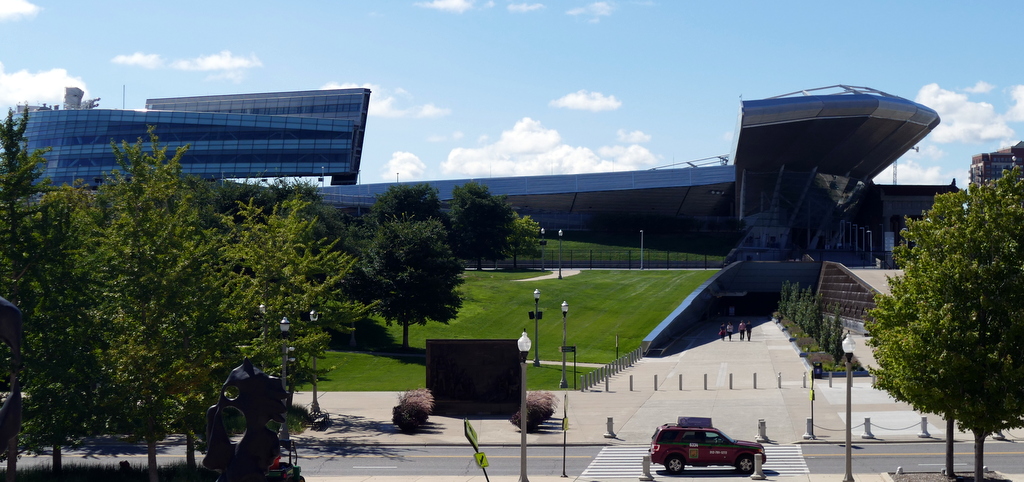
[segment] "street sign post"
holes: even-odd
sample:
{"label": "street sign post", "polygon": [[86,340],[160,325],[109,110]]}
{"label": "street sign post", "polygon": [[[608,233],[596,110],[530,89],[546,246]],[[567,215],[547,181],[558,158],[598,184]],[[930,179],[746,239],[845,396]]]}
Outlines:
{"label": "street sign post", "polygon": [[464,418],[464,430],[465,436],[472,446],[475,452],[474,457],[478,466],[482,469],[486,481],[489,482],[489,478],[486,472],[486,467],[489,465],[485,454],[479,450],[478,437],[476,432],[468,420],[468,418]]}

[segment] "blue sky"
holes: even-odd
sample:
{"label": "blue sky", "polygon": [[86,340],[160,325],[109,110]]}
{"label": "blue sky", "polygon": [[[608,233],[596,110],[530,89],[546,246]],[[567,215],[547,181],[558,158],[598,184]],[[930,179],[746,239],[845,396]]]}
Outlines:
{"label": "blue sky", "polygon": [[[518,175],[576,173],[643,169],[729,153],[741,98],[756,99],[836,84],[866,86],[920,102],[938,111],[943,124],[898,163],[899,184],[965,184],[971,156],[1024,140],[1024,72],[1017,21],[1024,16],[1024,1],[963,2],[621,1],[466,0],[300,1],[92,1],[0,0],[0,108],[62,101],[64,86],[80,86],[104,108],[143,109],[146,98],[367,86],[373,90],[362,161],[361,183]],[[892,171],[885,171],[875,182],[891,184]]]}

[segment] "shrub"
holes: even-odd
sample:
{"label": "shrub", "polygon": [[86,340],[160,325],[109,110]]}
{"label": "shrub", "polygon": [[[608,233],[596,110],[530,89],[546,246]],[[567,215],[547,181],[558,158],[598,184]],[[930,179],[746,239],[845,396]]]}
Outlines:
{"label": "shrub", "polygon": [[[553,393],[546,391],[528,392],[527,399],[527,410],[528,414],[527,423],[527,433],[533,433],[538,431],[541,424],[553,415],[557,406],[557,398]],[[521,410],[517,410],[508,421],[518,428],[521,427]]]}
{"label": "shrub", "polygon": [[430,390],[425,388],[421,388],[404,392],[399,396],[399,402],[393,409],[393,415],[392,422],[402,431],[408,433],[413,433],[419,429],[427,420],[432,413],[434,408],[434,399]]}

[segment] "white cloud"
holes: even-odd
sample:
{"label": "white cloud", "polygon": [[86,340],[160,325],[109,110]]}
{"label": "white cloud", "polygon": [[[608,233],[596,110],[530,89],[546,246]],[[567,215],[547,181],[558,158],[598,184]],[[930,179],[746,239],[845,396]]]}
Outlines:
{"label": "white cloud", "polygon": [[240,57],[233,55],[229,50],[224,50],[219,53],[205,56],[198,57],[194,59],[180,60],[173,61],[170,65],[173,69],[195,71],[236,71],[242,69],[257,67],[262,67],[262,63],[253,53],[248,57]]}
{"label": "white cloud", "polygon": [[212,72],[205,80],[228,80],[238,83],[244,78],[244,70],[257,67],[262,67],[262,62],[255,54],[251,54],[247,57],[237,56],[226,49],[219,53],[190,59],[178,59],[167,64],[159,54],[146,54],[139,51],[129,55],[118,55],[111,59],[112,63],[124,65],[138,66],[149,69],[155,69],[167,67],[177,70]]}
{"label": "white cloud", "polygon": [[387,162],[381,173],[381,179],[388,181],[394,179],[402,181],[421,179],[427,166],[413,153],[401,151],[397,151],[392,154],[392,158]]}
{"label": "white cloud", "polygon": [[619,129],[617,132],[617,141],[625,143],[642,143],[651,141],[651,136],[638,130],[630,132],[628,132],[623,129]]}
{"label": "white cloud", "polygon": [[42,8],[24,0],[0,0],[0,21],[17,20],[34,17]]}
{"label": "white cloud", "polygon": [[429,142],[444,142],[450,140],[458,140],[464,138],[464,133],[460,131],[455,131],[450,135],[434,135],[428,136],[426,140]]}
{"label": "white cloud", "polygon": [[[576,147],[565,144],[557,130],[545,128],[539,121],[523,117],[509,130],[503,131],[498,141],[475,148],[457,148],[452,150],[442,165],[443,173],[470,176],[509,176],[598,172],[639,169],[649,166],[657,161],[657,157],[639,145],[601,147],[598,154],[586,147]],[[481,142],[486,142],[486,138],[482,137]]]}
{"label": "white cloud", "polygon": [[595,112],[609,110],[617,110],[623,103],[613,96],[605,97],[602,93],[596,92],[589,92],[585,90],[580,90],[576,92],[568,94],[558,99],[553,100],[549,102],[550,106],[580,110],[589,110]]}
{"label": "white cloud", "polygon": [[118,55],[111,59],[111,62],[117,64],[138,66],[149,69],[156,69],[164,66],[164,62],[161,56],[157,54],[145,54],[141,52],[137,52],[130,55]]}
{"label": "white cloud", "polygon": [[38,105],[43,103],[54,104],[60,104],[63,100],[64,88],[74,86],[84,90],[88,99],[89,94],[84,82],[81,78],[70,76],[65,69],[52,69],[47,71],[32,73],[25,70],[9,73],[4,72],[3,64],[0,62],[0,106],[4,106],[3,111],[13,107],[18,104],[28,103],[32,105]]}
{"label": "white cloud", "polygon": [[416,6],[450,12],[461,13],[473,8],[474,4],[474,0],[434,0],[430,2],[419,2],[415,3]]}
{"label": "white cloud", "polygon": [[544,8],[544,5],[540,3],[535,3],[531,4],[525,3],[518,3],[516,4],[509,4],[507,8],[510,12],[519,13],[524,13],[539,10]]}
{"label": "white cloud", "polygon": [[320,88],[325,89],[366,88],[371,90],[370,102],[368,115],[372,116],[390,118],[434,118],[446,116],[451,113],[450,109],[438,107],[431,103],[403,108],[399,106],[403,99],[412,99],[411,94],[401,88],[393,89],[386,89],[374,84],[337,83],[331,82]]}
{"label": "white cloud", "polygon": [[968,93],[987,93],[992,91],[995,87],[995,86],[984,81],[978,81],[974,86],[962,89]]}
{"label": "white cloud", "polygon": [[1020,122],[1024,121],[1024,85],[1016,85],[1010,88],[1010,94],[1013,101],[1013,104],[1004,117],[1009,121]]}
{"label": "white cloud", "polygon": [[610,16],[614,6],[608,2],[596,2],[584,7],[575,8],[567,11],[567,15],[589,17],[588,21],[592,23],[598,23],[601,16]]}
{"label": "white cloud", "polygon": [[937,111],[942,121],[932,132],[930,136],[931,141],[942,143],[961,142],[978,143],[988,141],[1009,139],[1015,135],[1013,130],[1006,123],[1003,117],[996,113],[991,103],[969,101],[967,95],[940,88],[938,84],[932,83],[921,88],[914,100]]}

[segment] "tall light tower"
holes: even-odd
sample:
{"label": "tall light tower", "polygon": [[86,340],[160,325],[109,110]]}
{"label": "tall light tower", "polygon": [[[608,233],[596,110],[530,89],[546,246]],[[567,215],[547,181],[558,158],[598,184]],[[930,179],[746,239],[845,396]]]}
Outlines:
{"label": "tall light tower", "polygon": [[566,330],[566,319],[569,305],[565,300],[561,305],[563,316],[563,331],[562,344],[560,349],[562,358],[562,367],[561,380],[559,386],[561,388],[567,388],[568,386],[566,378],[566,354],[565,349],[567,341]]}

